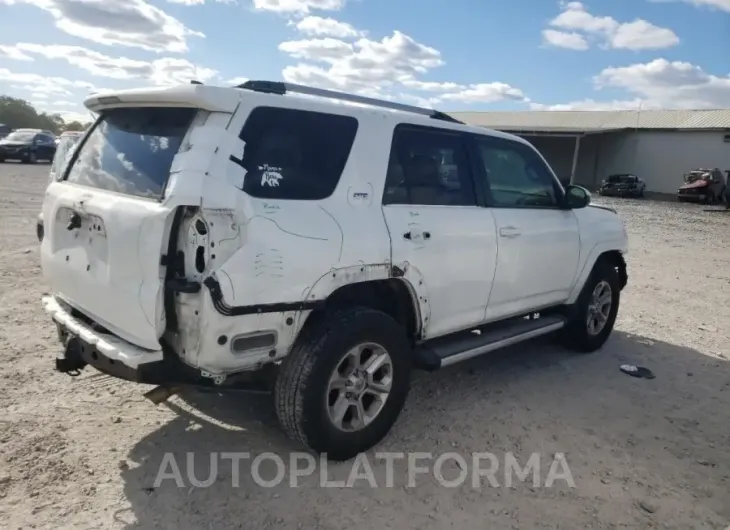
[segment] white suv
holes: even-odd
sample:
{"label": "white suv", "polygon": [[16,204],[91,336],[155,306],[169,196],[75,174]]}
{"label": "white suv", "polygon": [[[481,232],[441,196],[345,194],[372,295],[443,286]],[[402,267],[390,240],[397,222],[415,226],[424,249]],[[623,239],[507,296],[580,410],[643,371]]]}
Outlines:
{"label": "white suv", "polygon": [[375,445],[391,429],[407,398],[411,368],[436,369],[554,331],[575,350],[592,351],[602,346],[613,328],[626,275],[627,234],[616,212],[589,206],[590,194],[576,185],[563,189],[540,153],[517,136],[466,125],[437,111],[284,83],[252,81],[233,89],[196,83],[171,88],[122,91],[88,98],[84,104],[99,116],[47,190],[39,232],[43,273],[55,294],[42,298],[65,347],[56,369],[76,375],[87,364],[115,377],[172,388],[190,384],[224,388],[272,383],[277,415],[289,435],[334,460],[347,459]]}

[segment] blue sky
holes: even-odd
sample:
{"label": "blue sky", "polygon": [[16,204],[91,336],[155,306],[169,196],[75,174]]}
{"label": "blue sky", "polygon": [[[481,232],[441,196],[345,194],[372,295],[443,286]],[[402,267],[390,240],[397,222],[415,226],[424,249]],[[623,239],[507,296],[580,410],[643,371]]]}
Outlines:
{"label": "blue sky", "polygon": [[249,78],[283,79],[452,110],[664,108],[730,108],[730,0],[586,0],[580,3],[548,0],[281,0],[0,0],[0,93],[24,98],[46,111],[61,112],[66,118],[87,116],[80,102],[92,91],[183,82],[196,78],[209,83],[225,84]]}

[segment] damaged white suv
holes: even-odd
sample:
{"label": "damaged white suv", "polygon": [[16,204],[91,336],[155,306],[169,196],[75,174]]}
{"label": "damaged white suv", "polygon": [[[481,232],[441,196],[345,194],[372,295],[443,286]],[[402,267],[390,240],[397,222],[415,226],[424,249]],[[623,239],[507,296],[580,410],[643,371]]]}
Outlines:
{"label": "damaged white suv", "polygon": [[412,368],[436,369],[554,331],[572,349],[591,352],[602,346],[613,328],[626,275],[627,236],[620,218],[607,208],[589,207],[590,193],[578,186],[563,188],[539,152],[517,136],[465,125],[436,111],[283,83],[252,81],[233,89],[193,84],[170,88],[130,90],[89,97],[84,104],[100,116],[47,189],[39,231],[43,273],[54,294],[43,298],[43,306],[55,322],[65,351],[55,362],[59,371],[74,374],[88,365],[113,376],[172,389],[189,384],[222,388],[271,383],[280,424],[292,437],[336,460],[347,459],[377,443],[392,427],[406,400]]}

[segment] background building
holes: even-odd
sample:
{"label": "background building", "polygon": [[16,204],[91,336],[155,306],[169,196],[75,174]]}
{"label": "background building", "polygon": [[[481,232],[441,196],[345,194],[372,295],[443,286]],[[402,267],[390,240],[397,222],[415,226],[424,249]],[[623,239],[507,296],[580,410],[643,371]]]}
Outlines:
{"label": "background building", "polygon": [[683,182],[683,174],[694,168],[719,168],[724,172],[730,169],[730,109],[718,110],[578,111],[458,112],[449,113],[467,124],[486,127],[516,134],[530,141],[546,158],[560,179],[595,189],[603,178],[616,173],[632,173],[644,179],[649,192],[674,194]]}

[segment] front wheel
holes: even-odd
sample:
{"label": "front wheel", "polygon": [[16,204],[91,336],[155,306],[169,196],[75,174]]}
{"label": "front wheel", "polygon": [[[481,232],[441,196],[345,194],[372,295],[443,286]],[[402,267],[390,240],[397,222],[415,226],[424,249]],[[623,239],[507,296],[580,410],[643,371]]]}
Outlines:
{"label": "front wheel", "polygon": [[574,306],[569,313],[569,320],[565,328],[561,332],[561,339],[565,346],[576,351],[585,352],[592,352],[601,348],[608,338],[613,328],[619,307],[620,295],[620,284],[617,270],[611,263],[605,260],[599,260],[585,284]]}
{"label": "front wheel", "polygon": [[345,461],[376,445],[389,431],[399,416],[409,392],[412,361],[411,348],[404,329],[395,320],[385,313],[365,307],[352,307],[328,311],[311,317],[316,320],[307,323],[291,352],[284,360],[275,385],[274,398],[278,419],[287,434],[317,453],[324,453],[332,461]]}

